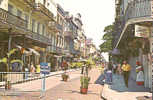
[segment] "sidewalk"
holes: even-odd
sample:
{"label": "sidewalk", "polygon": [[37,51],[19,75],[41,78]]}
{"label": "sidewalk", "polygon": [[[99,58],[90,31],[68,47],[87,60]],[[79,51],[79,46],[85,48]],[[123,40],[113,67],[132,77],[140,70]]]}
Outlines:
{"label": "sidewalk", "polygon": [[108,100],[152,100],[152,98],[148,99],[137,99],[137,98],[145,96],[150,96],[148,97],[152,96],[152,93],[147,92],[150,90],[148,89],[147,89],[142,86],[138,86],[134,80],[130,79],[129,80],[129,88],[126,87],[124,83],[123,77],[119,75],[113,74],[113,81],[112,85],[105,84],[102,92],[102,97],[106,98]]}

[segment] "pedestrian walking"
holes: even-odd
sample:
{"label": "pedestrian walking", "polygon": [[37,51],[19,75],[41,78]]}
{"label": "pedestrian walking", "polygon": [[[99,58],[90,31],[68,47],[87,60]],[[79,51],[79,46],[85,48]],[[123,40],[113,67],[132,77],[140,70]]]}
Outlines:
{"label": "pedestrian walking", "polygon": [[61,65],[62,69],[62,70],[66,71],[68,68],[68,64],[65,59],[62,63],[62,67]]}
{"label": "pedestrian walking", "polygon": [[40,65],[38,65],[40,64],[36,65],[36,73],[38,73],[39,75],[40,71]]}
{"label": "pedestrian walking", "polygon": [[118,64],[117,66],[117,70],[116,71],[118,75],[117,74],[119,80],[121,77],[122,72],[121,65],[122,64]]}
{"label": "pedestrian walking", "polygon": [[126,86],[128,89],[128,82],[130,73],[131,67],[127,62],[128,61],[124,61],[122,67],[124,80]]}
{"label": "pedestrian walking", "polygon": [[106,72],[105,79],[106,83],[111,84],[112,84],[112,66],[113,66],[110,62],[108,65],[108,68]]}
{"label": "pedestrian walking", "polygon": [[33,62],[31,65],[30,72],[33,73],[35,72],[35,68],[33,64]]}
{"label": "pedestrian walking", "polygon": [[113,73],[116,74],[117,66],[117,64],[115,63],[113,63]]}
{"label": "pedestrian walking", "polygon": [[121,64],[118,64],[117,68],[117,72],[120,76],[122,73]]}

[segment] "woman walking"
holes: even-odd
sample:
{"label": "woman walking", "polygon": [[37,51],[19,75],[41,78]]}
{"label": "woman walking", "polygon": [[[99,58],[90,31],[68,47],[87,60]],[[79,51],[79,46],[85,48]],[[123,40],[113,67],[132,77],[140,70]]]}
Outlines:
{"label": "woman walking", "polygon": [[117,72],[120,76],[122,73],[121,64],[118,64],[117,68]]}

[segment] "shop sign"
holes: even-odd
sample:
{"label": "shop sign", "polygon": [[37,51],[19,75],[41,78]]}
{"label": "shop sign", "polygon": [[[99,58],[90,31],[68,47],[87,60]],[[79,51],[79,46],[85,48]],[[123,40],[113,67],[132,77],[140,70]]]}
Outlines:
{"label": "shop sign", "polygon": [[50,67],[48,63],[46,63],[43,62],[41,63],[40,64],[41,73],[43,74],[49,74],[50,72]]}
{"label": "shop sign", "polygon": [[150,34],[150,32],[149,29],[150,31],[149,27],[137,25],[135,25],[135,36],[138,37],[148,38]]}

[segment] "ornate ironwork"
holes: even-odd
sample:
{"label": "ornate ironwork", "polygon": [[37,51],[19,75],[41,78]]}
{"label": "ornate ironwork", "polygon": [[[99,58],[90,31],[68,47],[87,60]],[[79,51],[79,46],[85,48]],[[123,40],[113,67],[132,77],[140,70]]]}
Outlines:
{"label": "ornate ironwork", "polygon": [[35,1],[36,0],[23,0],[32,7],[34,7]]}
{"label": "ornate ironwork", "polygon": [[44,5],[40,3],[36,3],[35,5],[35,9],[39,11],[40,11],[47,16],[52,19],[54,17],[53,13],[46,8],[45,5]]}
{"label": "ornate ironwork", "polygon": [[14,26],[26,29],[26,21],[19,17],[12,14],[5,10],[0,8],[0,19],[2,22],[10,24],[10,25],[14,25]]}
{"label": "ornate ironwork", "polygon": [[63,31],[63,29],[62,25],[59,24],[55,22],[49,22],[49,24],[48,25],[51,30],[62,31]]}
{"label": "ornate ironwork", "polygon": [[29,34],[26,34],[26,38],[27,37],[40,42],[48,45],[51,45],[51,40],[45,36],[41,35],[40,34],[29,31]]}

